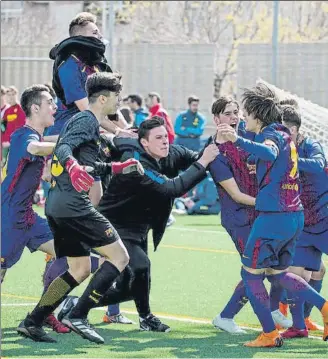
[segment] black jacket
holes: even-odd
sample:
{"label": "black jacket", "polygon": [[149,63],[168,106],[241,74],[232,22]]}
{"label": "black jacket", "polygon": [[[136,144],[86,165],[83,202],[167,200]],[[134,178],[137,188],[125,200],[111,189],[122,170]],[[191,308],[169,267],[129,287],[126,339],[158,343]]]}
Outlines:
{"label": "black jacket", "polygon": [[[146,153],[142,147],[136,140],[126,139],[114,139],[117,150],[122,152],[120,160],[124,161],[130,158],[137,158],[141,163],[146,171],[144,176],[135,173],[113,176],[108,187],[101,200],[98,209],[114,225],[122,239],[140,242],[146,240],[149,229],[153,229],[153,239],[155,251],[164,234],[168,218],[172,209],[174,199],[183,195],[206,177],[206,169],[197,162],[198,154],[180,146],[170,144],[169,155],[158,162]],[[180,170],[184,172],[178,176]]]}
{"label": "black jacket", "polygon": [[102,72],[113,72],[107,62],[105,56],[105,46],[102,41],[94,37],[74,36],[64,40],[52,48],[49,54],[50,59],[54,60],[52,85],[55,91],[57,96],[63,104],[67,106],[64,94],[58,74],[59,67],[66,61],[69,56],[73,54],[86,64],[92,66],[97,65]]}

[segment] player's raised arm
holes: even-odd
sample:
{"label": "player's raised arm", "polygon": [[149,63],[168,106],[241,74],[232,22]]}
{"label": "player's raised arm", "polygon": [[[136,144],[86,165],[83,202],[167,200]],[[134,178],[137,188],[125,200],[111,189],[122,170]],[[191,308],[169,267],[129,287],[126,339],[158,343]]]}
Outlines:
{"label": "player's raised arm", "polygon": [[218,126],[218,131],[226,140],[234,143],[238,146],[242,148],[246,151],[255,155],[265,161],[273,162],[277,157],[279,153],[279,150],[275,142],[270,139],[265,139],[264,143],[259,143],[245,139],[237,135],[235,130],[229,126],[225,124]]}
{"label": "player's raised arm", "polygon": [[36,141],[32,141],[28,144],[27,149],[27,150],[30,154],[40,156],[47,156],[51,154],[52,154],[56,144],[52,142],[44,142]]}
{"label": "player's raised arm", "polygon": [[127,174],[132,173],[134,172],[140,174],[138,175],[142,175],[144,174],[144,170],[142,165],[138,160],[134,159],[131,158],[123,162],[113,162],[109,163],[101,162],[95,162],[93,166],[95,171],[98,175],[104,175],[109,174],[113,175],[118,174]]}
{"label": "player's raised arm", "polygon": [[178,176],[172,179],[165,176],[154,170],[145,169],[145,173],[143,177],[134,175],[130,180],[139,181],[138,183],[142,188],[146,188],[151,195],[152,192],[169,197],[174,198],[182,196],[205,178],[206,178],[206,169],[210,163],[214,160],[219,153],[219,151],[215,145],[211,143],[205,150],[201,158],[190,166],[189,168]]}
{"label": "player's raised arm", "polygon": [[327,161],[324,154],[322,147],[318,142],[312,142],[307,145],[307,158],[303,157],[299,157],[298,162],[299,170],[301,171],[315,173],[320,173],[324,171],[327,166]]}

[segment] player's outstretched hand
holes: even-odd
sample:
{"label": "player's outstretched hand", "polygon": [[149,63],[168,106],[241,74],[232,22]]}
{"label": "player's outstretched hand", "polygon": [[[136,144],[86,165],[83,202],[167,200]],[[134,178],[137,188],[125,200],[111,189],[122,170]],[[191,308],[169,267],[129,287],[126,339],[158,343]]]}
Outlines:
{"label": "player's outstretched hand", "polygon": [[202,156],[198,161],[202,166],[206,168],[219,154],[220,152],[217,146],[218,145],[211,143],[213,144],[208,145],[205,149]]}
{"label": "player's outstretched hand", "polygon": [[112,174],[118,174],[122,173],[124,174],[128,174],[132,172],[138,172],[140,175],[144,175],[144,171],[143,167],[139,161],[135,159],[128,159],[127,161],[123,162],[112,162]]}
{"label": "player's outstretched hand", "polygon": [[227,124],[221,124],[217,126],[217,130],[218,134],[222,135],[223,137],[227,142],[230,141],[234,143],[237,139],[237,134],[234,128],[233,128]]}
{"label": "player's outstretched hand", "polygon": [[93,171],[93,167],[87,166],[83,166],[79,165],[77,161],[72,159],[69,160],[68,160],[65,167],[70,177],[73,186],[77,192],[88,191],[89,191],[92,186],[94,182],[94,178],[87,173]]}

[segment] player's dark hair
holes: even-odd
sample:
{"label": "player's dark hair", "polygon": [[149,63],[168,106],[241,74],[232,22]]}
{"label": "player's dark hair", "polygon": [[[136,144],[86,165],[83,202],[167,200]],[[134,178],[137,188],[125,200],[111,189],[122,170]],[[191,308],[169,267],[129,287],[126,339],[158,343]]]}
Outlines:
{"label": "player's dark hair", "polygon": [[281,110],[278,102],[277,101],[276,97],[267,97],[267,92],[263,93],[258,86],[251,89],[244,89],[244,92],[242,96],[242,101],[245,111],[250,115],[251,113],[254,117],[254,119],[258,119],[261,123],[262,128],[269,125],[273,123],[281,123]]}
{"label": "player's dark hair", "polygon": [[46,86],[48,88],[49,92],[53,99],[54,99],[56,98],[56,94],[53,88],[49,83],[45,83],[44,86]]}
{"label": "player's dark hair", "polygon": [[133,95],[129,95],[128,98],[128,100],[129,98],[131,102],[136,102],[138,106],[142,106],[142,97],[136,94],[131,94]]}
{"label": "player's dark hair", "polygon": [[96,24],[96,20],[97,20],[96,16],[88,12],[82,12],[78,14],[77,14],[70,23],[69,28],[69,36],[75,36],[78,34],[78,30],[86,26],[89,22]]}
{"label": "player's dark hair", "polygon": [[108,96],[110,92],[117,94],[122,90],[122,86],[121,81],[122,76],[118,73],[98,72],[93,74],[88,77],[85,86],[88,97],[90,103],[94,103],[99,96],[102,95]]}
{"label": "player's dark hair", "polygon": [[287,127],[296,126],[298,131],[301,126],[301,115],[297,108],[293,107],[295,106],[287,105],[283,105],[282,107],[281,105],[282,113],[282,120],[286,125]]}
{"label": "player's dark hair", "polygon": [[158,93],[154,92],[150,92],[148,95],[148,97],[152,98],[155,97],[156,97],[158,103],[162,102],[161,101],[160,95]]}
{"label": "player's dark hair", "polygon": [[288,105],[293,107],[297,109],[299,109],[299,105],[297,101],[295,99],[291,98],[286,98],[284,99],[279,102],[281,106],[282,105]]}
{"label": "player's dark hair", "polygon": [[193,102],[198,102],[200,101],[198,97],[194,95],[190,96],[188,98],[188,105],[189,105]]}
{"label": "player's dark hair", "polygon": [[29,87],[24,90],[21,96],[20,103],[22,108],[25,113],[26,117],[29,117],[31,114],[31,107],[34,103],[35,104],[40,106],[42,101],[42,92],[46,92],[50,93],[49,88],[44,85],[40,85],[36,84],[38,85],[33,85]]}
{"label": "player's dark hair", "polygon": [[143,138],[144,138],[148,139],[150,130],[151,130],[158,127],[165,126],[165,122],[163,118],[159,116],[154,116],[148,120],[144,121],[141,123],[138,131],[138,135],[139,141]]}
{"label": "player's dark hair", "polygon": [[237,101],[233,98],[229,96],[221,96],[213,103],[212,108],[211,110],[212,114],[217,116],[224,112],[225,109],[227,105],[231,104],[235,104],[239,111],[239,105]]}
{"label": "player's dark hair", "polygon": [[263,83],[260,82],[256,84],[256,85],[253,89],[256,93],[264,97],[269,98],[275,99],[275,101],[279,102],[278,96],[277,95],[275,91],[267,85]]}

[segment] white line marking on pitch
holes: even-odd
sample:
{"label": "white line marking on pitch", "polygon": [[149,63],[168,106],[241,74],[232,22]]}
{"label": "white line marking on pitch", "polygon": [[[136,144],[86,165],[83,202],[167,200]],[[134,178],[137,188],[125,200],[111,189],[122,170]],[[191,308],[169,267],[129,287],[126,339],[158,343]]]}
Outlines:
{"label": "white line marking on pitch", "polygon": [[[173,316],[167,315],[157,315],[158,318],[163,319],[173,320],[175,321],[191,323],[200,324],[212,324],[210,320],[204,320],[188,318],[181,318]],[[30,306],[34,306],[38,303],[2,303],[1,306],[12,307],[21,307]],[[249,327],[245,326],[241,326],[242,329],[254,331],[259,332],[261,332],[261,329],[257,328]],[[122,313],[127,314],[136,315],[139,314],[135,311],[126,310],[122,310]],[[321,340],[321,337],[313,336],[309,336],[309,338],[314,339]],[[105,309],[101,307],[93,309],[102,311]]]}

